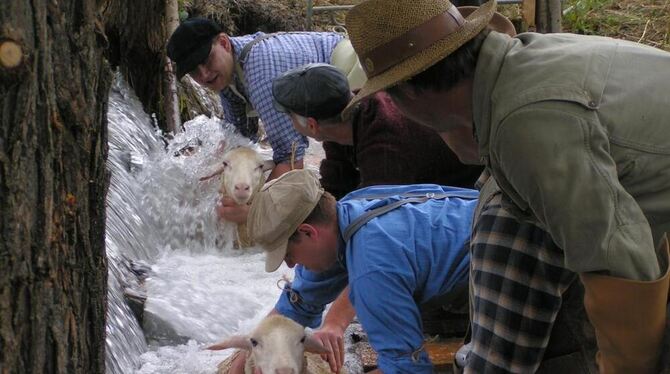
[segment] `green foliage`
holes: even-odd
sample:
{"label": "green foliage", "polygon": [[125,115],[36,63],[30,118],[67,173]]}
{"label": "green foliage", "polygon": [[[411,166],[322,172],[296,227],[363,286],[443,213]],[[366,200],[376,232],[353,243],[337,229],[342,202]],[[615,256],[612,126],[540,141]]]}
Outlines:
{"label": "green foliage", "polygon": [[573,33],[586,34],[599,34],[602,20],[600,16],[593,16],[603,13],[603,9],[611,5],[614,0],[567,0],[565,3],[565,9],[563,19],[563,25]]}

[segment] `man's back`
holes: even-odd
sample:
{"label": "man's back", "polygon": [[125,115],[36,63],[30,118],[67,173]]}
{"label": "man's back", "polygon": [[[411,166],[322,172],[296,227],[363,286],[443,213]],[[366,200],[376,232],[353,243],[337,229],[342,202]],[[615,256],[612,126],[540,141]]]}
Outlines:
{"label": "man's back", "polygon": [[420,125],[403,116],[387,94],[382,91],[362,101],[359,108],[353,115],[352,122],[354,138],[353,146],[340,145],[332,142],[324,142],[326,157],[321,164],[320,171],[324,188],[339,198],[357,188],[378,185],[432,183],[457,187],[472,188],[482,170],[482,166],[465,165],[461,163],[435,130]]}
{"label": "man's back", "polygon": [[[235,76],[236,85],[241,94],[245,95],[262,120],[270,143],[273,149],[273,158],[276,163],[291,159],[292,147],[296,143],[296,156],[299,160],[304,154],[304,150],[308,144],[306,138],[297,133],[293,128],[290,118],[284,114],[276,111],[272,102],[272,81],[284,71],[309,63],[320,62],[328,63],[333,49],[342,38],[340,34],[332,33],[302,32],[293,32],[289,33],[276,33],[260,41],[249,50],[242,63],[246,84],[242,84],[239,75]],[[227,121],[231,122],[237,126],[244,126],[247,119],[246,109],[239,97],[229,87],[221,92],[222,103]],[[239,61],[241,52],[247,44],[266,35],[260,32],[256,34],[230,38],[236,61]]]}
{"label": "man's back", "polygon": [[[378,354],[379,368],[385,371],[419,370],[427,361],[424,356],[416,363],[410,363],[411,358],[393,358],[400,352],[414,352],[423,345],[423,333],[421,327],[420,305],[434,298],[445,294],[466,283],[469,263],[468,246],[472,216],[476,203],[477,192],[472,190],[426,185],[409,186],[379,186],[362,189],[345,196],[337,205],[340,230],[346,242],[346,248],[343,253],[349,277],[350,299],[363,326],[369,335],[371,344]],[[361,217],[379,208],[383,213],[386,207],[394,209],[372,218],[352,234],[350,228]]]}

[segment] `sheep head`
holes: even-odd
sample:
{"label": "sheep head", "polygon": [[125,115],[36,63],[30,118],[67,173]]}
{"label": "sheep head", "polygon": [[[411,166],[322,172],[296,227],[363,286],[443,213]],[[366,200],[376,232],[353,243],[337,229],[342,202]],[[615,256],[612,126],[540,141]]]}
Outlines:
{"label": "sheep head", "polygon": [[221,192],[228,195],[238,204],[245,204],[249,202],[253,194],[262,182],[264,172],[272,168],[274,163],[262,159],[259,153],[252,149],[247,147],[239,147],[226,152],[223,157],[223,174]]}
{"label": "sheep head", "polygon": [[298,374],[302,372],[305,363],[304,352],[321,353],[329,352],[321,343],[305,331],[304,327],[293,321],[280,315],[271,315],[263,320],[248,336],[233,336],[225,341],[212,345],[207,349],[218,350],[232,348],[245,349],[249,351],[257,369],[266,374]]}

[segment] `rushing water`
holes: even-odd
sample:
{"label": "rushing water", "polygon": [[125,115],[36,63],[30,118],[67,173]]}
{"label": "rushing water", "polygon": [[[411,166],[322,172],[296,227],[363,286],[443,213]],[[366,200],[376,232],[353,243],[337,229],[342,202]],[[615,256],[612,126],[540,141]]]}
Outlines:
{"label": "rushing water", "polygon": [[[222,131],[220,120],[202,116],[184,124],[186,130],[167,142],[153,127],[151,118],[143,112],[141,105],[126,84],[118,76],[110,92],[108,117],[109,139],[108,169],[112,175],[107,200],[107,219],[106,242],[109,267],[108,293],[107,352],[107,373],[215,373],[217,364],[230,354],[230,350],[215,352],[204,350],[204,346],[239,332],[246,333],[271,309],[280,292],[276,282],[284,275],[291,276],[291,270],[283,266],[275,273],[264,273],[264,256],[258,248],[243,250],[232,249],[233,227],[217,220],[214,209],[218,186],[216,181],[199,182],[198,178],[212,171],[221,154],[220,145],[223,140],[226,149],[236,145],[248,145],[246,140],[229,130]],[[146,295],[142,327],[124,299],[124,293]],[[312,160],[318,160],[323,150],[314,143],[310,151]],[[130,269],[139,267],[147,273],[141,277]],[[272,151],[258,148],[269,159]]]}

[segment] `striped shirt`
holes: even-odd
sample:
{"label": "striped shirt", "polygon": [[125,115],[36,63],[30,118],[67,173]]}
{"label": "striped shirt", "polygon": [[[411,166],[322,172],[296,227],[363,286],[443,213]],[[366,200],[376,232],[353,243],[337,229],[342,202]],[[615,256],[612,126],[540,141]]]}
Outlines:
{"label": "striped shirt", "polygon": [[[307,32],[291,32],[289,33],[279,33],[254,45],[247,55],[243,67],[248,93],[236,73],[234,78],[235,84],[239,92],[246,97],[258,113],[273,150],[273,160],[278,163],[285,162],[290,159],[294,142],[296,146],[295,160],[301,160],[308,145],[307,138],[299,134],[293,127],[291,120],[286,114],[278,112],[274,109],[272,95],[272,82],[279,75],[288,70],[305,64],[318,62],[329,63],[332,50],[342,38],[341,34],[333,33]],[[230,88],[225,88],[220,94],[226,120],[237,127],[246,126],[247,118],[245,104]],[[251,35],[230,38],[236,61],[246,44],[263,35],[262,31]]]}

